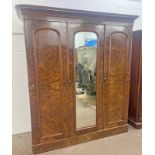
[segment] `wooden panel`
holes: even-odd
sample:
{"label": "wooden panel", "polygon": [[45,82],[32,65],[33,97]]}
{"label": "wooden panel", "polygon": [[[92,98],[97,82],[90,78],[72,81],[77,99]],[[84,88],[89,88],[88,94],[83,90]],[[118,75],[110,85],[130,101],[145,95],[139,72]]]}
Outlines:
{"label": "wooden panel", "polygon": [[106,121],[103,123],[105,123],[110,126],[117,125],[122,123],[127,121],[126,120],[125,114],[127,111],[128,103],[125,99],[126,97],[126,93],[129,91],[126,85],[129,81],[128,82],[127,75],[129,77],[128,73],[129,57],[128,44],[129,46],[129,38],[127,29],[124,28],[126,27],[114,26],[106,26],[106,34],[107,50],[105,54],[105,66],[104,71],[105,69],[104,80],[104,88],[106,99],[102,99],[104,100],[104,105],[106,110],[104,110],[105,114],[104,116]]}
{"label": "wooden panel", "polygon": [[129,113],[129,120],[130,124],[137,128],[141,128],[142,124],[142,50],[141,46],[142,42],[142,32],[140,29],[139,31],[135,31],[133,34],[132,47],[131,72],[131,79],[130,92],[130,96]]}
{"label": "wooden panel", "polygon": [[45,143],[41,145],[33,145],[33,152],[38,153],[36,154],[40,153],[56,149],[58,149],[69,146],[82,143],[87,142],[91,140],[101,139],[102,138],[118,134],[123,133],[128,131],[128,125],[127,124],[113,128],[105,129],[106,130],[101,130],[93,132],[89,132],[84,134],[77,135],[63,139],[47,143]]}
{"label": "wooden panel", "polygon": [[61,123],[61,102],[62,104],[61,97],[61,89],[62,85],[61,84],[62,79],[61,71],[62,73],[61,60],[61,55],[60,38],[59,33],[51,29],[42,29],[40,30],[35,31],[34,37],[35,43],[35,49],[37,58],[37,62],[38,86],[38,90],[40,109],[41,120],[40,127],[41,133],[40,133],[42,138],[51,135],[59,134],[62,133]]}
{"label": "wooden panel", "polygon": [[127,40],[127,36],[122,33],[118,32],[111,34],[110,38],[109,47],[109,73],[108,78],[109,86],[109,90],[106,90],[110,93],[108,94],[109,106],[109,110],[108,123],[117,122],[123,119],[123,111],[124,95],[125,73],[125,64],[126,56]]}
{"label": "wooden panel", "polygon": [[[67,54],[65,49],[66,43],[65,32],[66,34],[66,26],[64,23],[58,24],[60,23],[56,23],[36,22],[32,21],[29,23],[31,26],[31,32],[33,35],[32,39],[34,44],[31,44],[33,50],[32,52],[34,57],[33,61],[34,65],[34,70],[32,74],[35,78],[35,83],[31,84],[30,87],[32,89],[36,88],[33,97],[35,97],[36,102],[31,112],[36,111],[34,108],[39,108],[36,114],[37,118],[33,117],[33,121],[37,122],[38,130],[37,128],[38,137],[35,143],[45,142],[62,138],[67,136],[68,132],[68,121],[67,117],[68,113],[67,106],[67,88],[65,82],[67,79]],[[29,70],[32,68],[29,66]]]}

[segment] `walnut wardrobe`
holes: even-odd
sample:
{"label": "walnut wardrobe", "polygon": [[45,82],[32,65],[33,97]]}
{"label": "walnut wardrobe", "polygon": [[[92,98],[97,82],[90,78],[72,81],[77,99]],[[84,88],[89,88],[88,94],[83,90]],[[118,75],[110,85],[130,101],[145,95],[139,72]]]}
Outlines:
{"label": "walnut wardrobe", "polygon": [[32,146],[34,153],[39,153],[72,145],[124,132],[128,131],[128,109],[130,78],[130,59],[132,32],[133,23],[137,16],[133,16],[116,14],[95,12],[76,10],[64,9],[48,7],[28,5],[17,5],[16,8],[19,18],[23,20],[24,25],[27,59],[31,113],[32,129]]}
{"label": "walnut wardrobe", "polygon": [[132,43],[132,50],[131,61],[131,65],[130,88],[129,106],[129,117],[128,115],[129,122],[132,126],[138,129],[141,129],[142,127],[142,30],[138,30],[133,32]]}

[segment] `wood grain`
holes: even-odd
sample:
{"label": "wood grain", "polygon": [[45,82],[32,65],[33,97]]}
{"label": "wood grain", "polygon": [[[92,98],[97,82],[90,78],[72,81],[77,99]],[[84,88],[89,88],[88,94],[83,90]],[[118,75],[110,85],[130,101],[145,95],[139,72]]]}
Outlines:
{"label": "wood grain", "polygon": [[129,27],[121,26],[106,26],[106,50],[104,54],[105,60],[104,58],[105,65],[104,72],[104,76],[107,80],[104,80],[104,95],[105,97],[103,98],[104,110],[103,114],[105,118],[104,122],[105,126],[111,127],[127,123],[127,117],[126,113],[128,110],[128,100],[127,96],[129,95],[129,88],[130,72],[129,68],[130,56],[130,42],[131,38],[129,34]]}

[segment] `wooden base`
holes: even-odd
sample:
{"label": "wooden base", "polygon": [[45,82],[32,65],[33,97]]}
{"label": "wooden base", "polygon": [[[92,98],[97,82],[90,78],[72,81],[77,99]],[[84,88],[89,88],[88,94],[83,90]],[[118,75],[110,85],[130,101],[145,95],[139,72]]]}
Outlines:
{"label": "wooden base", "polygon": [[141,129],[142,127],[142,122],[136,122],[130,119],[128,121],[130,125],[131,125],[135,128],[137,129]]}
{"label": "wooden base", "polygon": [[105,137],[106,137],[118,134],[125,132],[129,131],[128,130],[128,124],[122,126],[106,129],[100,131],[94,132],[89,133],[76,136],[67,138],[65,139],[58,140],[53,142],[36,145],[33,145],[32,148],[34,153],[36,154],[45,152],[56,149],[62,148],[64,147],[73,145],[81,143],[86,142],[93,140],[98,139]]}

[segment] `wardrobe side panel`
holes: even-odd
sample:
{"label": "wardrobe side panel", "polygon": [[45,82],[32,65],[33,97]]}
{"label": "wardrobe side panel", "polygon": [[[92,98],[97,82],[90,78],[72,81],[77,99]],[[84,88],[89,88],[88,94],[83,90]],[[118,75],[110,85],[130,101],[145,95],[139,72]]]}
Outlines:
{"label": "wardrobe side panel", "polygon": [[129,120],[130,124],[137,128],[141,128],[142,124],[142,31],[140,30],[133,32],[132,46],[131,71],[131,80],[130,85],[131,83],[130,90],[130,96],[129,113]]}

